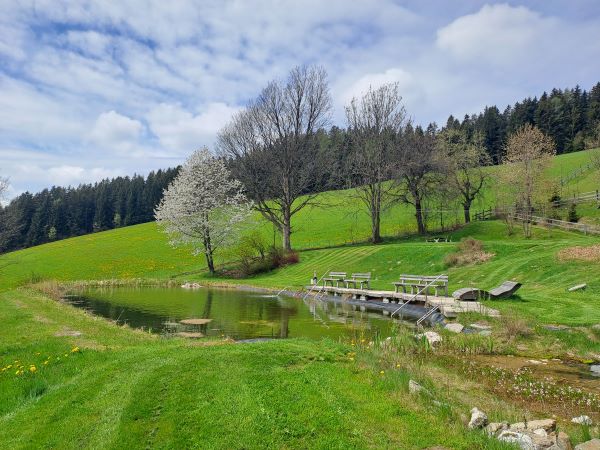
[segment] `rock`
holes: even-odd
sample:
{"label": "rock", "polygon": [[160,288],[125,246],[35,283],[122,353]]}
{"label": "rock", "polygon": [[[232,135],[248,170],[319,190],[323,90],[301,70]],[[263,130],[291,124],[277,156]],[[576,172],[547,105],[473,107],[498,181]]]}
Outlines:
{"label": "rock", "polygon": [[583,283],[583,284],[576,285],[569,288],[568,287],[568,292],[572,292],[580,290],[583,290],[587,288],[587,284]]}
{"label": "rock", "polygon": [[588,426],[592,425],[592,421],[590,417],[586,415],[582,415],[577,417],[572,418],[571,422],[574,423],[584,425],[588,425]]}
{"label": "rock", "polygon": [[424,337],[431,346],[433,346],[437,343],[442,342],[442,337],[436,332],[432,331],[428,331],[426,332],[421,334],[417,334],[416,336],[419,340],[420,339]]}
{"label": "rock", "polygon": [[198,283],[191,283],[187,282],[182,285],[181,284],[181,288],[188,289],[197,289],[203,287]]}
{"label": "rock", "polygon": [[180,320],[180,323],[184,325],[202,325],[210,323],[213,319],[203,318],[192,318],[188,319]]}
{"label": "rock", "polygon": [[471,418],[468,425],[469,429],[479,429],[484,427],[488,424],[488,419],[486,414],[475,407],[471,411]]}
{"label": "rock", "polygon": [[409,392],[412,394],[416,394],[424,390],[424,388],[418,383],[411,379],[410,381],[409,379]]}
{"label": "rock", "polygon": [[509,427],[510,430],[515,431],[523,431],[527,428],[525,423],[523,422],[519,422],[517,423],[511,424]]}
{"label": "rock", "polygon": [[600,376],[600,365],[591,365],[590,368],[591,371],[594,376]]}
{"label": "rock", "polygon": [[542,361],[530,359],[531,360],[527,360],[528,363],[535,365],[540,365],[544,363]]}
{"label": "rock", "polygon": [[489,435],[495,435],[500,431],[504,430],[508,428],[508,423],[506,422],[493,422],[495,423],[490,423],[486,426],[486,430]]}
{"label": "rock", "polygon": [[[538,450],[542,450],[550,448],[555,445],[555,438],[554,434],[550,435],[541,435],[535,432],[527,435],[532,439],[534,445],[534,449]],[[545,433],[546,430],[540,429],[535,431],[540,431]]]}
{"label": "rock", "polygon": [[569,330],[570,328],[570,327],[563,325],[544,325],[543,328],[549,331],[562,331]]}
{"label": "rock", "polygon": [[498,440],[509,443],[514,443],[518,445],[521,449],[526,450],[537,450],[533,440],[530,436],[525,433],[509,430],[504,430],[497,436]]}
{"label": "rock", "polygon": [[596,438],[586,442],[579,444],[575,446],[575,450],[600,450],[600,439]]}
{"label": "rock", "polygon": [[542,429],[547,432],[554,431],[556,427],[556,420],[552,419],[543,419],[539,420],[534,420],[527,422],[526,428],[529,430],[535,430]]}
{"label": "rock", "polygon": [[469,327],[480,331],[483,330],[490,330],[493,328],[489,325],[480,323],[472,323],[474,324],[470,324]]}
{"label": "rock", "polygon": [[464,327],[462,324],[458,323],[450,323],[445,326],[446,331],[447,330],[456,333],[461,333],[464,328]]}
{"label": "rock", "polygon": [[545,437],[549,435],[548,434],[543,428],[539,428],[534,430],[533,433],[539,436]]}
{"label": "rock", "polygon": [[570,438],[567,434],[561,431],[556,437],[556,442],[554,446],[556,448],[553,450],[571,450],[573,449]]}

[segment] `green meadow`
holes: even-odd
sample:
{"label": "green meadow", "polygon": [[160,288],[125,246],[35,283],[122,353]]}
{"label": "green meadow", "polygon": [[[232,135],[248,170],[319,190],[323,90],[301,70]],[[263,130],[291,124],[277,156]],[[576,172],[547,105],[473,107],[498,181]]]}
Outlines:
{"label": "green meadow", "polygon": [[[542,324],[563,324],[577,331],[549,336],[541,334],[530,349],[543,347],[557,336],[564,341],[559,352],[573,352],[578,358],[600,353],[600,345],[590,327],[600,322],[600,261],[569,260],[559,257],[559,251],[576,246],[586,247],[600,244],[600,238],[535,226],[532,239],[525,239],[518,227],[510,237],[502,221],[475,222],[456,230],[433,233],[450,238],[451,242],[431,243],[414,234],[414,218],[409,207],[397,205],[385,211],[382,224],[383,244],[368,245],[369,220],[350,190],[320,194],[320,205],[306,209],[294,217],[292,241],[300,256],[299,263],[245,279],[207,276],[202,257],[193,257],[188,249],[172,249],[154,222],[60,241],[0,256],[0,448],[426,448],[438,445],[450,448],[506,448],[480,432],[467,431],[460,416],[466,414],[476,399],[495,413],[521,420],[524,406],[509,406],[476,384],[470,385],[448,369],[429,367],[425,360],[399,361],[392,365],[374,351],[349,342],[294,339],[244,345],[218,341],[192,342],[176,338],[168,339],[116,325],[49,298],[28,286],[31,282],[122,279],[169,280],[279,288],[302,289],[316,271],[319,276],[329,270],[372,272],[374,288],[388,289],[401,273],[449,274],[451,291],[468,285],[488,289],[510,279],[524,284],[514,299],[487,302],[507,317],[520,317],[537,331]],[[493,256],[482,264],[448,268],[443,262],[465,236],[478,239]],[[563,176],[590,161],[589,151],[556,157],[550,174]],[[564,186],[565,196],[596,189],[597,169]],[[430,387],[435,397],[409,394],[408,379],[416,379]],[[280,239],[258,216],[255,220],[267,239]],[[584,220],[596,221],[594,204],[580,207]],[[493,184],[475,210],[489,207],[494,190]],[[567,287],[587,282],[586,291],[568,293]],[[231,264],[232,254],[225,251],[218,263]],[[449,219],[462,217],[460,211],[447,215]]]}

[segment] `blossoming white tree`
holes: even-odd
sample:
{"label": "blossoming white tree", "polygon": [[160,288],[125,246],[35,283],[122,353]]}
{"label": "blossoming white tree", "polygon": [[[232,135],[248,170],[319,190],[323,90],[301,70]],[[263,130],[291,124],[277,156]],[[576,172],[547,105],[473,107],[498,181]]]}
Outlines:
{"label": "blossoming white tree", "polygon": [[243,193],[241,183],[233,178],[222,160],[215,157],[205,148],[193,153],[184,164],[178,175],[165,191],[163,198],[155,210],[155,217],[158,223],[168,235],[172,246],[191,246],[195,255],[204,253],[209,271],[213,275],[215,271],[213,258],[215,250],[231,241],[242,223],[249,216],[252,206]]}

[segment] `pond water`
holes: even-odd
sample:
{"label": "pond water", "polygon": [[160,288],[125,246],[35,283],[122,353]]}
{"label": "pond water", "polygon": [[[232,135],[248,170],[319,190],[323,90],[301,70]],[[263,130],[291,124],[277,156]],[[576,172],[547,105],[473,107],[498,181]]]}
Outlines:
{"label": "pond water", "polygon": [[[377,336],[386,337],[390,335],[394,323],[379,313],[355,311],[350,307],[307,299],[278,296],[234,289],[201,288],[197,289],[141,287],[135,288],[91,288],[67,296],[65,300],[74,305],[88,310],[95,314],[135,328],[141,328],[157,333],[179,333],[183,332],[200,333],[205,336],[228,337],[238,340],[268,338],[284,338],[299,337],[314,338],[329,337],[337,339],[342,337],[371,338]],[[182,325],[181,319],[213,319],[208,323],[201,325]]]}

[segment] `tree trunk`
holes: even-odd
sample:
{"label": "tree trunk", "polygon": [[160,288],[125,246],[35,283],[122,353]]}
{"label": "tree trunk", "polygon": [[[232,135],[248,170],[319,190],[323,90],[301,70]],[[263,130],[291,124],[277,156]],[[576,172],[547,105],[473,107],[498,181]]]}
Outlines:
{"label": "tree trunk", "polygon": [[418,233],[421,234],[425,234],[426,230],[423,217],[422,211],[421,202],[419,198],[415,198],[415,215],[417,223],[418,229]]}
{"label": "tree trunk", "polygon": [[470,211],[471,203],[469,202],[465,202],[464,204],[463,202],[464,212],[464,219],[466,224],[470,223],[471,220],[470,215]]}
{"label": "tree trunk", "polygon": [[213,252],[210,235],[209,231],[205,229],[204,232],[204,252],[206,257],[207,267],[211,275],[215,274],[214,262],[213,257]]}
{"label": "tree trunk", "polygon": [[381,185],[376,185],[372,187],[371,205],[370,210],[371,208],[372,234],[371,240],[373,243],[377,243],[381,242],[380,225],[381,198]]}
{"label": "tree trunk", "polygon": [[206,258],[207,266],[208,269],[210,274],[214,276],[215,272],[213,257],[212,252],[206,251],[205,254]]}
{"label": "tree trunk", "polygon": [[380,216],[379,211],[377,211],[372,213],[372,236],[371,240],[373,243],[377,243],[381,242],[380,227]]}
{"label": "tree trunk", "polygon": [[283,212],[282,237],[283,235],[283,247],[285,251],[292,251],[291,242],[291,216],[289,208],[285,208]]}

